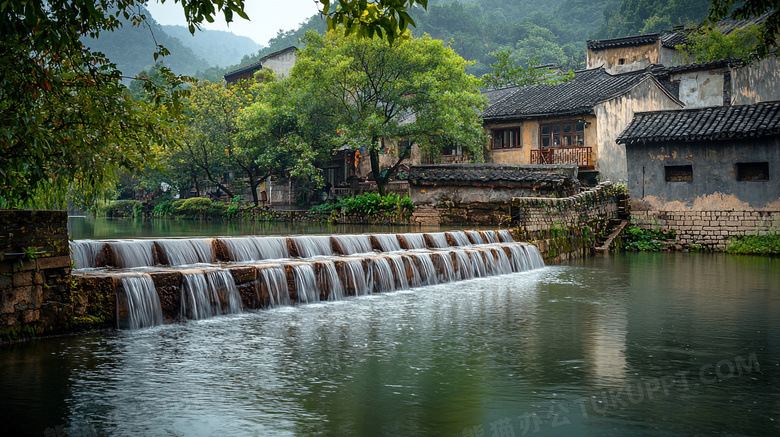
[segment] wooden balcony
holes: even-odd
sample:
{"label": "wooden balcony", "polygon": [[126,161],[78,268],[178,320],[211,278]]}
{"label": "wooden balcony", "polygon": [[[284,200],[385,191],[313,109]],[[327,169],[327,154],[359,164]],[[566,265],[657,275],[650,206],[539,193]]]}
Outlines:
{"label": "wooden balcony", "polygon": [[531,149],[531,164],[575,164],[579,167],[592,168],[593,164],[591,160],[591,147],[558,147],[560,148],[540,149]]}

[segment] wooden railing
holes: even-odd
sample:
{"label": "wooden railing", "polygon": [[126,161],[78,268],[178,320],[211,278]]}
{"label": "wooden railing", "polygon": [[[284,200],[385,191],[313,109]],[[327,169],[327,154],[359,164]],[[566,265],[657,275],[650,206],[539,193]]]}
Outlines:
{"label": "wooden railing", "polygon": [[562,148],[540,149],[531,149],[531,164],[575,164],[581,167],[588,167],[592,166],[591,159],[591,147],[560,147]]}

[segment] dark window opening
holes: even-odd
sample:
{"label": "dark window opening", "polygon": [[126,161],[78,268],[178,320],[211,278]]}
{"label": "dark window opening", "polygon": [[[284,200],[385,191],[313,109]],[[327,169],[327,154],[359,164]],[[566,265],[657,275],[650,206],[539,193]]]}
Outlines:
{"label": "dark window opening", "polygon": [[665,178],[666,182],[692,182],[693,178],[692,165],[669,165],[665,167]]}
{"label": "dark window opening", "polygon": [[621,58],[618,60],[618,64],[620,65],[624,65],[625,63],[625,58]]}
{"label": "dark window opening", "polygon": [[511,128],[509,129],[502,129],[492,130],[493,145],[493,149],[497,149],[518,148],[522,147],[521,134],[521,128]]}
{"label": "dark window opening", "polygon": [[737,181],[769,181],[769,167],[768,162],[751,162],[749,163],[737,163],[736,167]]}

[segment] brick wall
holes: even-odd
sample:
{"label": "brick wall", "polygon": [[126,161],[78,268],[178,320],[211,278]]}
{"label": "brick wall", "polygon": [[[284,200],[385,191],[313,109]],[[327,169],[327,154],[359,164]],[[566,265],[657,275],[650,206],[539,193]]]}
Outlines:
{"label": "brick wall", "polygon": [[609,182],[604,182],[593,188],[573,196],[562,198],[541,198],[537,197],[517,198],[512,200],[511,220],[512,226],[516,227],[519,240],[531,242],[539,247],[546,262],[559,262],[567,259],[592,255],[595,235],[608,229],[610,221],[618,217],[618,200],[622,195],[618,187]]}
{"label": "brick wall", "polygon": [[632,222],[638,227],[644,229],[655,229],[660,228],[676,231],[678,243],[687,246],[695,244],[711,250],[725,250],[729,237],[741,235],[764,235],[780,233],[780,211],[632,211],[631,216]]}
{"label": "brick wall", "polygon": [[69,324],[73,307],[69,291],[71,261],[67,233],[67,212],[60,211],[0,210],[0,342],[53,332]]}

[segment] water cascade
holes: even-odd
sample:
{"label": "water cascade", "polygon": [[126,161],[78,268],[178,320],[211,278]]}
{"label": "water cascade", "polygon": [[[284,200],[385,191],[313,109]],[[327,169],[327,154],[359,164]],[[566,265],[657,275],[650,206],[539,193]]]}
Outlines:
{"label": "water cascade", "polygon": [[374,257],[372,261],[374,284],[375,291],[380,292],[387,292],[396,290],[395,278],[390,264],[387,258],[381,257]]}
{"label": "water cascade", "polygon": [[75,240],[70,243],[70,247],[72,251],[72,257],[75,263],[75,268],[79,269],[96,267],[97,255],[102,251],[105,244],[103,241],[83,240]]}
{"label": "water cascade", "polygon": [[285,270],[282,265],[268,265],[258,270],[257,282],[259,287],[259,293],[262,301],[267,299],[268,307],[290,306],[291,302]]}
{"label": "water cascade", "polygon": [[298,302],[303,303],[309,303],[318,302],[320,299],[320,294],[314,270],[313,265],[308,263],[300,263],[290,265],[294,280],[296,293]]}
{"label": "water cascade", "polygon": [[151,240],[120,240],[118,241],[111,241],[107,243],[111,250],[117,266],[123,268],[141,267],[146,266],[150,266],[155,265],[152,252],[155,243]]}
{"label": "water cascade", "polygon": [[408,234],[400,234],[399,237],[405,241],[407,249],[424,249],[427,247],[425,241],[424,234],[406,233]]}
{"label": "water cascade", "polygon": [[117,326],[122,329],[138,329],[163,324],[163,316],[159,297],[153,281],[149,275],[125,275],[120,278],[121,288],[125,293],[118,293],[117,316]]}
{"label": "water cascade", "polygon": [[333,254],[333,251],[330,236],[298,236],[291,238],[300,257],[305,258],[310,258],[316,256],[329,256]]}
{"label": "water cascade", "polygon": [[242,309],[241,299],[234,281],[229,271],[219,269],[215,270],[194,270],[182,272],[181,318],[198,320],[224,314],[240,313]]}
{"label": "water cascade", "polygon": [[230,260],[240,262],[255,261],[271,259],[279,259],[288,258],[289,254],[286,237],[236,237],[232,238],[219,239],[226,247]]}
{"label": "water cascade", "polygon": [[382,252],[389,252],[400,251],[401,247],[398,239],[395,234],[377,234],[373,236],[378,242],[381,248]]}
{"label": "water cascade", "polygon": [[135,329],[160,324],[164,320],[198,320],[226,314],[238,313],[247,308],[269,308],[325,301],[337,301],[349,296],[360,296],[531,270],[545,266],[536,246],[512,241],[513,235],[508,231],[456,231],[450,232],[401,234],[270,237],[251,237],[139,240],[76,241],[72,243],[73,258],[76,263],[75,277],[89,277],[87,284],[96,284],[95,278],[110,280],[101,290],[114,288],[117,301],[117,327]]}
{"label": "water cascade", "polygon": [[340,248],[343,255],[351,255],[361,253],[368,253],[372,252],[370,237],[369,235],[334,235],[332,238]]}
{"label": "water cascade", "polygon": [[456,232],[449,232],[448,234],[456,244],[458,246],[463,247],[472,245],[466,233],[462,231]]}
{"label": "water cascade", "polygon": [[168,261],[168,265],[174,266],[185,265],[200,263],[211,263],[215,262],[215,256],[212,243],[214,239],[167,239],[163,240],[156,240],[155,243],[159,244]]}
{"label": "water cascade", "polygon": [[476,231],[466,231],[467,234],[469,238],[473,244],[485,244],[485,241],[480,232]]}

